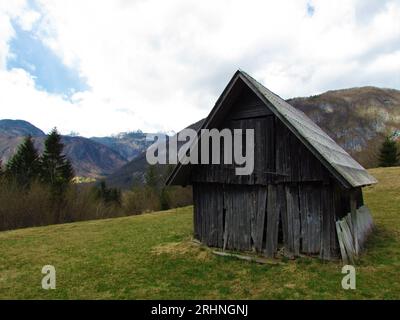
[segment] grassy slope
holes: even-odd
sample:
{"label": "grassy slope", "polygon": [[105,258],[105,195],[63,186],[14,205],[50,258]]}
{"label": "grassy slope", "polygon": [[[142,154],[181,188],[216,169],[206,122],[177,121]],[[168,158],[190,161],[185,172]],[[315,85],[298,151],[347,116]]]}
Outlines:
{"label": "grassy slope", "polygon": [[[196,298],[249,299],[257,298],[328,299],[370,298],[387,299],[400,298],[400,283],[398,273],[400,265],[400,168],[370,170],[381,181],[377,186],[366,188],[365,193],[366,201],[373,213],[377,227],[357,268],[357,290],[346,291],[341,288],[341,265],[337,262],[324,263],[316,259],[304,258],[293,261],[284,261],[277,265],[263,265],[211,255],[209,250],[192,244],[190,240],[192,225],[192,209],[188,208],[139,216],[27,229],[0,233],[0,298],[26,298],[107,299],[122,298],[134,299],[161,298],[192,299]],[[55,265],[57,272],[57,289],[49,291],[41,290],[41,267],[47,264]]]}

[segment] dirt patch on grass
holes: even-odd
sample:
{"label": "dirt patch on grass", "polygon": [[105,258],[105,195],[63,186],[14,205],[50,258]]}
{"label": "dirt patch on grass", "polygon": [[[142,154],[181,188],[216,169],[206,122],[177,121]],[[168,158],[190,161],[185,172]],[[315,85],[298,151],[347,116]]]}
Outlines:
{"label": "dirt patch on grass", "polygon": [[197,260],[201,260],[203,261],[211,259],[211,253],[205,248],[203,248],[189,240],[184,240],[186,241],[165,243],[152,248],[151,253],[157,255],[165,254],[176,257],[179,256],[184,256],[193,257]]}
{"label": "dirt patch on grass", "polygon": [[157,255],[164,254],[170,254],[177,255],[186,254],[190,251],[190,247],[187,243],[183,242],[169,242],[171,243],[166,243],[156,246],[151,249],[152,253]]}

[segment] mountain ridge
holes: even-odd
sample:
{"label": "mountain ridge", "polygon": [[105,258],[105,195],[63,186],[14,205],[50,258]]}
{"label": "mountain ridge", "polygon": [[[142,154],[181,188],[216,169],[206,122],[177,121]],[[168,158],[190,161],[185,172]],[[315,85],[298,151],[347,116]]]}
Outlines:
{"label": "mountain ridge", "polygon": [[[99,143],[83,137],[62,136],[62,141],[65,146],[64,151],[67,157],[71,160],[76,176],[81,176],[89,178],[99,178],[104,177],[113,172],[118,168],[124,165],[128,160],[115,151]],[[18,120],[4,119],[0,121],[0,159],[4,165],[11,156],[16,152],[18,147],[25,137],[29,135],[33,138],[36,147],[40,153],[43,151],[46,134],[38,128],[25,120]]]}
{"label": "mountain ridge", "polygon": [[3,119],[1,120],[0,121],[0,134],[3,135],[10,137],[24,136],[30,135],[34,137],[39,136],[45,136],[45,133],[40,129],[35,126],[29,122],[24,120]]}

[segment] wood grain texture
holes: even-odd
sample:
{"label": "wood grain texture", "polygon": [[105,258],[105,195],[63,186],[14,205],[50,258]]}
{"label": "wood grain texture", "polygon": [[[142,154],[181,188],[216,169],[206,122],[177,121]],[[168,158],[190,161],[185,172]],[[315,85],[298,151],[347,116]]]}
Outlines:
{"label": "wood grain texture", "polygon": [[[282,121],[250,90],[244,86],[234,99],[230,100],[231,107],[215,124],[216,129],[254,129],[255,134],[254,155],[254,173],[244,176],[236,175],[234,164],[224,164],[196,165],[191,170],[191,180],[194,196],[194,237],[207,245],[231,250],[262,252],[266,257],[274,257],[280,245],[285,247],[284,253],[294,257],[302,254],[316,255],[325,260],[336,258],[344,248],[349,259],[352,245],[359,249],[365,238],[363,230],[369,225],[368,218],[360,220],[359,216],[353,214],[351,219],[347,218],[345,225],[335,223],[343,219],[350,211],[354,212],[363,205],[362,188],[345,189],[324,165]],[[220,144],[221,162],[223,158],[224,139]],[[352,241],[347,236],[356,227]],[[350,194],[354,195],[351,203]]]}

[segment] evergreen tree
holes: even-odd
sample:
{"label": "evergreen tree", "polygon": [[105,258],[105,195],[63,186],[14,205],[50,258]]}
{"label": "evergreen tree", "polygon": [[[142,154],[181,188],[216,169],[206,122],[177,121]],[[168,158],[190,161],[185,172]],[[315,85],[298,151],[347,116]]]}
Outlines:
{"label": "evergreen tree", "polygon": [[395,141],[389,137],[386,137],[386,138],[382,145],[380,149],[379,160],[379,166],[382,167],[387,167],[396,166],[399,162],[399,158],[398,149],[397,145]]}
{"label": "evergreen tree", "polygon": [[157,189],[159,183],[158,182],[159,179],[156,168],[154,165],[149,165],[146,172],[145,177],[145,183],[147,187],[149,187],[154,190]]}
{"label": "evergreen tree", "polygon": [[19,145],[18,149],[15,155],[7,162],[6,167],[6,173],[7,177],[14,180],[19,186],[24,187],[29,187],[32,181],[39,177],[40,167],[39,156],[37,150],[35,149],[33,141],[31,136],[26,137],[21,145]]}
{"label": "evergreen tree", "polygon": [[54,128],[47,137],[44,143],[45,147],[43,154],[40,160],[41,166],[41,181],[51,186],[52,190],[57,193],[62,193],[71,181],[74,175],[72,166],[70,162],[63,153],[64,146],[61,141],[61,137],[56,128]]}

